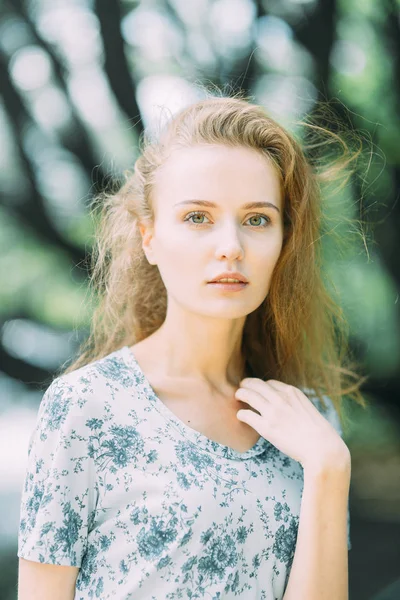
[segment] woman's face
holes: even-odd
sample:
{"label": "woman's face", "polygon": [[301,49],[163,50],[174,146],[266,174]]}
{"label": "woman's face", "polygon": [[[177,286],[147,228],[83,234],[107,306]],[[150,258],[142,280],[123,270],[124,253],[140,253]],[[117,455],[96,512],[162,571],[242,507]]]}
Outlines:
{"label": "woman's face", "polygon": [[[219,145],[198,145],[193,147],[175,150],[157,174],[153,195],[155,221],[152,229],[141,228],[143,248],[150,263],[157,264],[168,295],[168,303],[174,301],[184,310],[201,315],[227,319],[244,317],[256,309],[263,301],[268,293],[274,268],[281,252],[283,240],[283,210],[279,176],[271,162],[255,150],[243,147],[231,147]],[[239,271],[250,283],[238,292],[224,291],[208,282],[225,271]],[[272,204],[250,208],[243,205],[255,202]],[[216,206],[201,206],[195,202],[200,200]]]}

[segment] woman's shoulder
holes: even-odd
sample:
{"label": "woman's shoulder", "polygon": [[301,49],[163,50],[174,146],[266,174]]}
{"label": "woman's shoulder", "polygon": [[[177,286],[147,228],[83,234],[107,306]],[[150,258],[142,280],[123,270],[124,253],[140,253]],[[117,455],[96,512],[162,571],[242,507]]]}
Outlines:
{"label": "woman's shoulder", "polygon": [[61,387],[73,389],[78,393],[89,395],[99,388],[106,388],[110,386],[110,383],[123,385],[130,384],[133,380],[133,374],[124,358],[124,354],[125,348],[121,348],[103,357],[97,359],[72,371],[56,376],[52,382],[51,386]]}
{"label": "woman's shoulder", "polygon": [[117,350],[108,355],[72,371],[58,375],[51,382],[44,391],[39,410],[39,418],[47,420],[50,428],[56,428],[65,420],[68,415],[87,417],[99,415],[103,411],[107,402],[111,402],[119,391],[123,390],[128,384],[132,384],[133,380],[126,363],[122,360],[121,350]]}

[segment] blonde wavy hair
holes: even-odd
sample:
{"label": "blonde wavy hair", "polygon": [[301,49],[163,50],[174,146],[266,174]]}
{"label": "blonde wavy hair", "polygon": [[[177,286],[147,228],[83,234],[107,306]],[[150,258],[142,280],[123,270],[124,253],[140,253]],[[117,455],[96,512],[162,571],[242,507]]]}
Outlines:
{"label": "blonde wavy hair", "polygon": [[[333,183],[333,197],[349,180],[362,147],[352,151],[344,137],[324,127],[301,121],[307,133],[302,143],[267,114],[263,107],[253,103],[239,95],[232,96],[211,96],[190,105],[173,116],[157,135],[146,130],[140,138],[140,154],[132,170],[124,173],[124,179],[113,191],[105,191],[94,199],[92,214],[97,218],[88,289],[93,293],[96,303],[88,337],[79,347],[78,354],[60,374],[68,373],[103,357],[125,345],[134,345],[151,334],[161,326],[166,316],[167,292],[157,266],[149,263],[143,251],[139,223],[154,221],[152,194],[156,171],[175,148],[183,148],[205,143],[252,148],[271,159],[281,180],[284,204],[284,240],[282,250],[273,274],[268,294],[260,306],[246,317],[242,341],[242,350],[245,361],[245,376],[263,379],[276,379],[297,387],[312,389],[325,407],[323,395],[329,395],[337,410],[342,426],[347,425],[341,404],[344,395],[365,408],[367,404],[359,389],[366,379],[351,359],[348,346],[349,326],[324,267],[322,244],[324,236],[335,236],[323,207]],[[342,154],[332,156],[332,147],[339,147]],[[348,241],[342,237],[338,240],[342,249]]]}

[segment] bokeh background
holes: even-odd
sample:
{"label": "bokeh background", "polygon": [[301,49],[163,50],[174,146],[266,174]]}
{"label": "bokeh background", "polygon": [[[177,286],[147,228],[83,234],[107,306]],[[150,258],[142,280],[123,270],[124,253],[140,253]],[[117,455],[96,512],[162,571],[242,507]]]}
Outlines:
{"label": "bokeh background", "polygon": [[[386,600],[400,598],[400,329],[399,319],[400,250],[400,0],[70,0],[2,0],[0,7],[0,446],[0,599],[17,599],[17,538],[20,498],[27,457],[27,446],[42,395],[56,369],[74,353],[80,340],[87,335],[91,307],[87,294],[88,264],[93,231],[89,210],[90,199],[132,166],[138,154],[138,139],[144,127],[151,127],[165,110],[172,112],[201,97],[201,85],[227,87],[232,92],[242,90],[267,109],[273,117],[295,132],[294,122],[315,111],[318,101],[329,100],[334,114],[361,133],[367,149],[355,175],[338,196],[334,210],[341,230],[359,242],[342,257],[328,252],[329,270],[340,294],[351,329],[350,348],[370,378],[362,389],[369,403],[368,410],[348,405],[349,427],[344,436],[353,457],[350,497],[352,549],[349,554],[350,600]],[[373,226],[373,236],[367,244],[341,221],[341,215],[365,219]]]}

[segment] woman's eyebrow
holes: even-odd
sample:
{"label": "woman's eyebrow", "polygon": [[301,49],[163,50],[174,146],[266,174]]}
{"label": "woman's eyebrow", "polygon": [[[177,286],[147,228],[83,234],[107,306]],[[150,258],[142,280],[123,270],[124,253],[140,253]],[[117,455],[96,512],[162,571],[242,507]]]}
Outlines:
{"label": "woman's eyebrow", "polygon": [[[262,201],[258,202],[252,202],[244,204],[241,208],[246,210],[250,209],[263,208],[269,208],[267,207],[273,208],[280,212],[279,208],[274,204],[269,202]],[[219,208],[216,204],[210,201],[205,200],[193,199],[189,199],[175,204],[174,206],[190,204],[196,204],[200,206],[211,208]]]}

